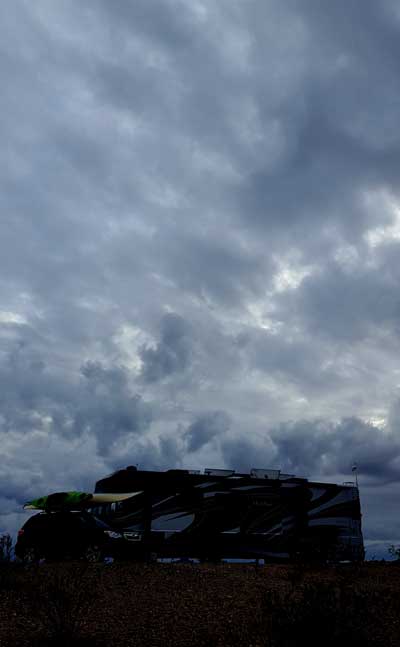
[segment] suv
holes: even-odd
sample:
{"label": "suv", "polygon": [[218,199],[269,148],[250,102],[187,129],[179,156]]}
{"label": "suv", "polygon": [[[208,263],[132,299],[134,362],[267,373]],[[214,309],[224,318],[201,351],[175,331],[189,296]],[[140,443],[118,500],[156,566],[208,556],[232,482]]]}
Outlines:
{"label": "suv", "polygon": [[19,532],[15,549],[16,556],[21,560],[31,562],[40,560],[81,559],[94,562],[103,560],[105,556],[113,556],[119,553],[125,542],[123,535],[114,531],[102,521],[85,511],[63,511],[59,512],[43,512],[29,518]]}

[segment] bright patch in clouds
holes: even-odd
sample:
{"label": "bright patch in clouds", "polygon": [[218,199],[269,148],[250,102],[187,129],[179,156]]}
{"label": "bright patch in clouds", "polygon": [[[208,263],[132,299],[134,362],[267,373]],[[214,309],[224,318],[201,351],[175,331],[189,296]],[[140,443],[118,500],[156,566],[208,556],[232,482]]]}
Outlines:
{"label": "bright patch in clouds", "polygon": [[0,324],[17,324],[21,325],[27,323],[26,319],[22,316],[16,313],[8,311],[0,311]]}
{"label": "bright patch in clouds", "polygon": [[400,206],[394,196],[380,191],[378,195],[372,194],[367,201],[367,206],[371,206],[376,209],[380,208],[385,214],[390,217],[390,223],[372,228],[365,233],[365,238],[368,244],[372,249],[386,243],[400,240]]}
{"label": "bright patch in clouds", "polygon": [[304,278],[312,274],[312,269],[310,268],[291,266],[289,263],[286,267],[283,263],[274,278],[273,287],[274,287],[274,291],[278,293],[297,289],[301,284]]}

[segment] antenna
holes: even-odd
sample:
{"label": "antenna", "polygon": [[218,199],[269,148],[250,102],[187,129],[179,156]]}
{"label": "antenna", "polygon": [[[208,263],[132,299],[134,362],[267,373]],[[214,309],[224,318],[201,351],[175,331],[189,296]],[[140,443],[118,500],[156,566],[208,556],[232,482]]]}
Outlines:
{"label": "antenna", "polygon": [[358,466],[356,462],[353,462],[352,466],[351,468],[352,472],[355,476],[356,487],[358,488]]}

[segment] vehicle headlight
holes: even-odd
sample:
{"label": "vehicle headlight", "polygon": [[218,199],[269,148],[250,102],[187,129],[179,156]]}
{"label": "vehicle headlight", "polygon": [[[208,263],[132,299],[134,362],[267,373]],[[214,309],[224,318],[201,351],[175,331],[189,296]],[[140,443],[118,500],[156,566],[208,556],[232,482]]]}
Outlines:
{"label": "vehicle headlight", "polygon": [[104,534],[113,539],[117,539],[122,537],[122,535],[118,532],[110,530],[106,530],[105,529]]}
{"label": "vehicle headlight", "polygon": [[141,533],[137,532],[125,532],[124,531],[123,536],[127,541],[141,541],[142,537]]}

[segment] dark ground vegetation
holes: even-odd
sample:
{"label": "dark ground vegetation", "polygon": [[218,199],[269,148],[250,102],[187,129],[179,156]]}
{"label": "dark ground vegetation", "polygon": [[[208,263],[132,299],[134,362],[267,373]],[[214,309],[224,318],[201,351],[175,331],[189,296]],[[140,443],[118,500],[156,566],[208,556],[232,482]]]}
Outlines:
{"label": "dark ground vegetation", "polygon": [[67,645],[93,647],[118,646],[151,647],[228,646],[276,647],[353,645],[394,647],[400,645],[400,568],[396,563],[329,566],[318,568],[300,564],[289,566],[271,565],[259,566],[239,564],[137,564],[133,563],[93,564],[74,563],[29,565],[2,563],[0,569],[0,647]]}

